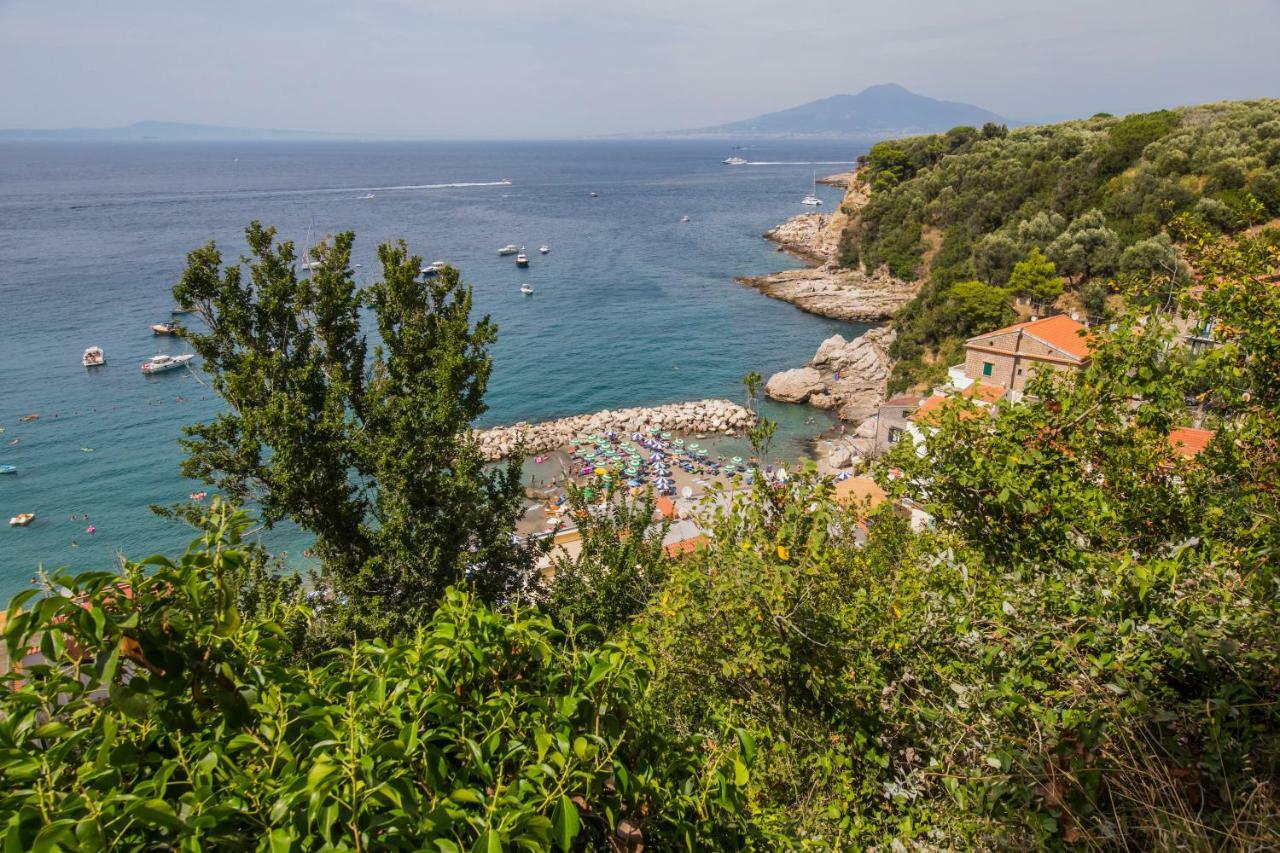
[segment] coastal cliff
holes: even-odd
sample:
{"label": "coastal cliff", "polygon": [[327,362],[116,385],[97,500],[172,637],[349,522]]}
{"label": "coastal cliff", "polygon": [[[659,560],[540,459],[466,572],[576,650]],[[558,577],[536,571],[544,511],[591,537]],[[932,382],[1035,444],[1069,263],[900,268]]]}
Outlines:
{"label": "coastal cliff", "polygon": [[739,278],[737,282],[756,288],[766,295],[795,305],[805,311],[833,319],[861,322],[883,322],[914,297],[920,283],[896,278],[885,269],[869,271],[841,267],[837,262],[840,240],[851,218],[855,218],[870,198],[864,182],[850,179],[845,197],[838,209],[831,214],[807,213],[798,215],[765,233],[764,237],[778,244],[779,248],[805,260],[813,266],[759,276]]}

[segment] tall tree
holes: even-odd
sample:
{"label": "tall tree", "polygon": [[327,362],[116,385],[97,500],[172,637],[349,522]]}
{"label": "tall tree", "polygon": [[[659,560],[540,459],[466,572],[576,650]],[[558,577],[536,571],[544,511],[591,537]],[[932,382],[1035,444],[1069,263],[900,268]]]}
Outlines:
{"label": "tall tree", "polygon": [[[354,234],[346,231],[312,249],[307,275],[300,276],[293,243],[275,241],[275,230],[253,221],[245,232],[251,255],[227,266],[213,242],[192,252],[174,298],[196,310],[208,330],[187,332],[227,410],[212,421],[188,427],[183,473],[215,485],[238,502],[257,502],[268,526],[287,518],[314,533],[324,581],[336,595],[339,628],[363,634],[396,634],[427,621],[446,585],[467,581],[485,600],[501,600],[523,585],[534,555],[511,536],[522,501],[518,465],[488,472],[470,428],[485,408],[483,398],[491,368],[488,352],[498,329],[487,317],[471,323],[472,293],[452,267],[426,282],[417,276],[421,263],[400,241],[379,247],[383,280],[365,289],[356,285],[350,263]],[[372,307],[380,343],[370,356],[360,314]]]}

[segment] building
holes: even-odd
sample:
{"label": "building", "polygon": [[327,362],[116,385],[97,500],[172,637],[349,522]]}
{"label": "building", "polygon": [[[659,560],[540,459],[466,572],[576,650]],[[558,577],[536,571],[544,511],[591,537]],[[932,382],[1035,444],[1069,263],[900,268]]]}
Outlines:
{"label": "building", "polygon": [[[1067,315],[1056,315],[1009,326],[971,338],[965,344],[966,357],[962,370],[964,379],[998,387],[1010,392],[1009,397],[1016,401],[1037,369],[1046,368],[1057,370],[1081,368],[1088,363],[1091,352],[1086,333],[1087,327]],[[953,371],[953,380],[958,378]]]}
{"label": "building", "polygon": [[876,419],[876,432],[873,453],[879,455],[885,452],[910,432],[910,416],[919,406],[924,398],[914,394],[906,394],[894,397],[880,405]]}

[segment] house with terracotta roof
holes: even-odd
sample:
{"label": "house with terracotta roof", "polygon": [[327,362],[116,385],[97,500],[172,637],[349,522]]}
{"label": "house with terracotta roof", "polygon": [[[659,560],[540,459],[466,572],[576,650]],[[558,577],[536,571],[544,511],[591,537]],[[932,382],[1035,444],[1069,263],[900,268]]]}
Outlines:
{"label": "house with terracotta roof", "polygon": [[1176,454],[1188,459],[1198,456],[1207,446],[1216,434],[1216,431],[1187,427],[1178,427],[1171,430],[1167,438],[1168,442]]}
{"label": "house with terracotta roof", "polygon": [[1017,324],[979,335],[968,340],[965,345],[966,356],[962,372],[965,379],[1004,389],[1011,399],[1017,400],[1037,369],[1070,370],[1079,369],[1088,363],[1091,353],[1086,326],[1067,315],[1056,315]]}

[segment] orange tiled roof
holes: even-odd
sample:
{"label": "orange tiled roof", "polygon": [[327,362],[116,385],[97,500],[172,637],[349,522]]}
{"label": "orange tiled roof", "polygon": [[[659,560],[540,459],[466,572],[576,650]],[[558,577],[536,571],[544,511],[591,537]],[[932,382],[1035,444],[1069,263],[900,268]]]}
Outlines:
{"label": "orange tiled roof", "polygon": [[[958,395],[982,405],[993,405],[1005,396],[1006,391],[1003,387],[979,382],[974,382]],[[923,402],[918,409],[910,415],[909,419],[914,421],[923,423],[930,415],[938,410],[948,401],[954,399],[952,395],[934,394]],[[971,417],[975,413],[965,412],[961,417]]]}
{"label": "orange tiled roof", "polygon": [[834,500],[846,506],[855,503],[861,506],[869,502],[869,508],[873,509],[886,500],[886,494],[874,480],[863,477],[850,477],[836,483],[834,489]]}
{"label": "orange tiled roof", "polygon": [[656,510],[664,517],[670,519],[674,519],[677,513],[675,503],[665,496],[659,496],[655,503]]}
{"label": "orange tiled roof", "polygon": [[1084,360],[1090,356],[1091,349],[1086,338],[1079,333],[1088,328],[1066,315],[1056,315],[1042,319],[1020,323],[970,338],[969,342],[976,342],[995,336],[1020,331],[1033,336],[1079,360]]}
{"label": "orange tiled roof", "polygon": [[904,394],[885,401],[883,405],[890,406],[914,406],[919,404],[924,398],[919,395],[913,394]]}
{"label": "orange tiled roof", "polygon": [[1216,431],[1185,427],[1179,427],[1171,430],[1167,438],[1168,442],[1176,453],[1186,458],[1192,458],[1198,455],[1214,437]]}
{"label": "orange tiled roof", "polygon": [[911,414],[909,419],[915,421],[923,421],[923,419],[940,408],[948,398],[944,395],[936,394],[931,396],[923,402],[915,412]]}
{"label": "orange tiled roof", "polygon": [[664,549],[668,556],[675,557],[692,553],[704,547],[708,541],[706,537],[700,535],[691,538],[674,542],[664,545]]}
{"label": "orange tiled roof", "polygon": [[965,397],[984,403],[993,404],[999,401],[1006,394],[1006,389],[1000,386],[979,382],[975,382],[962,392]]}

